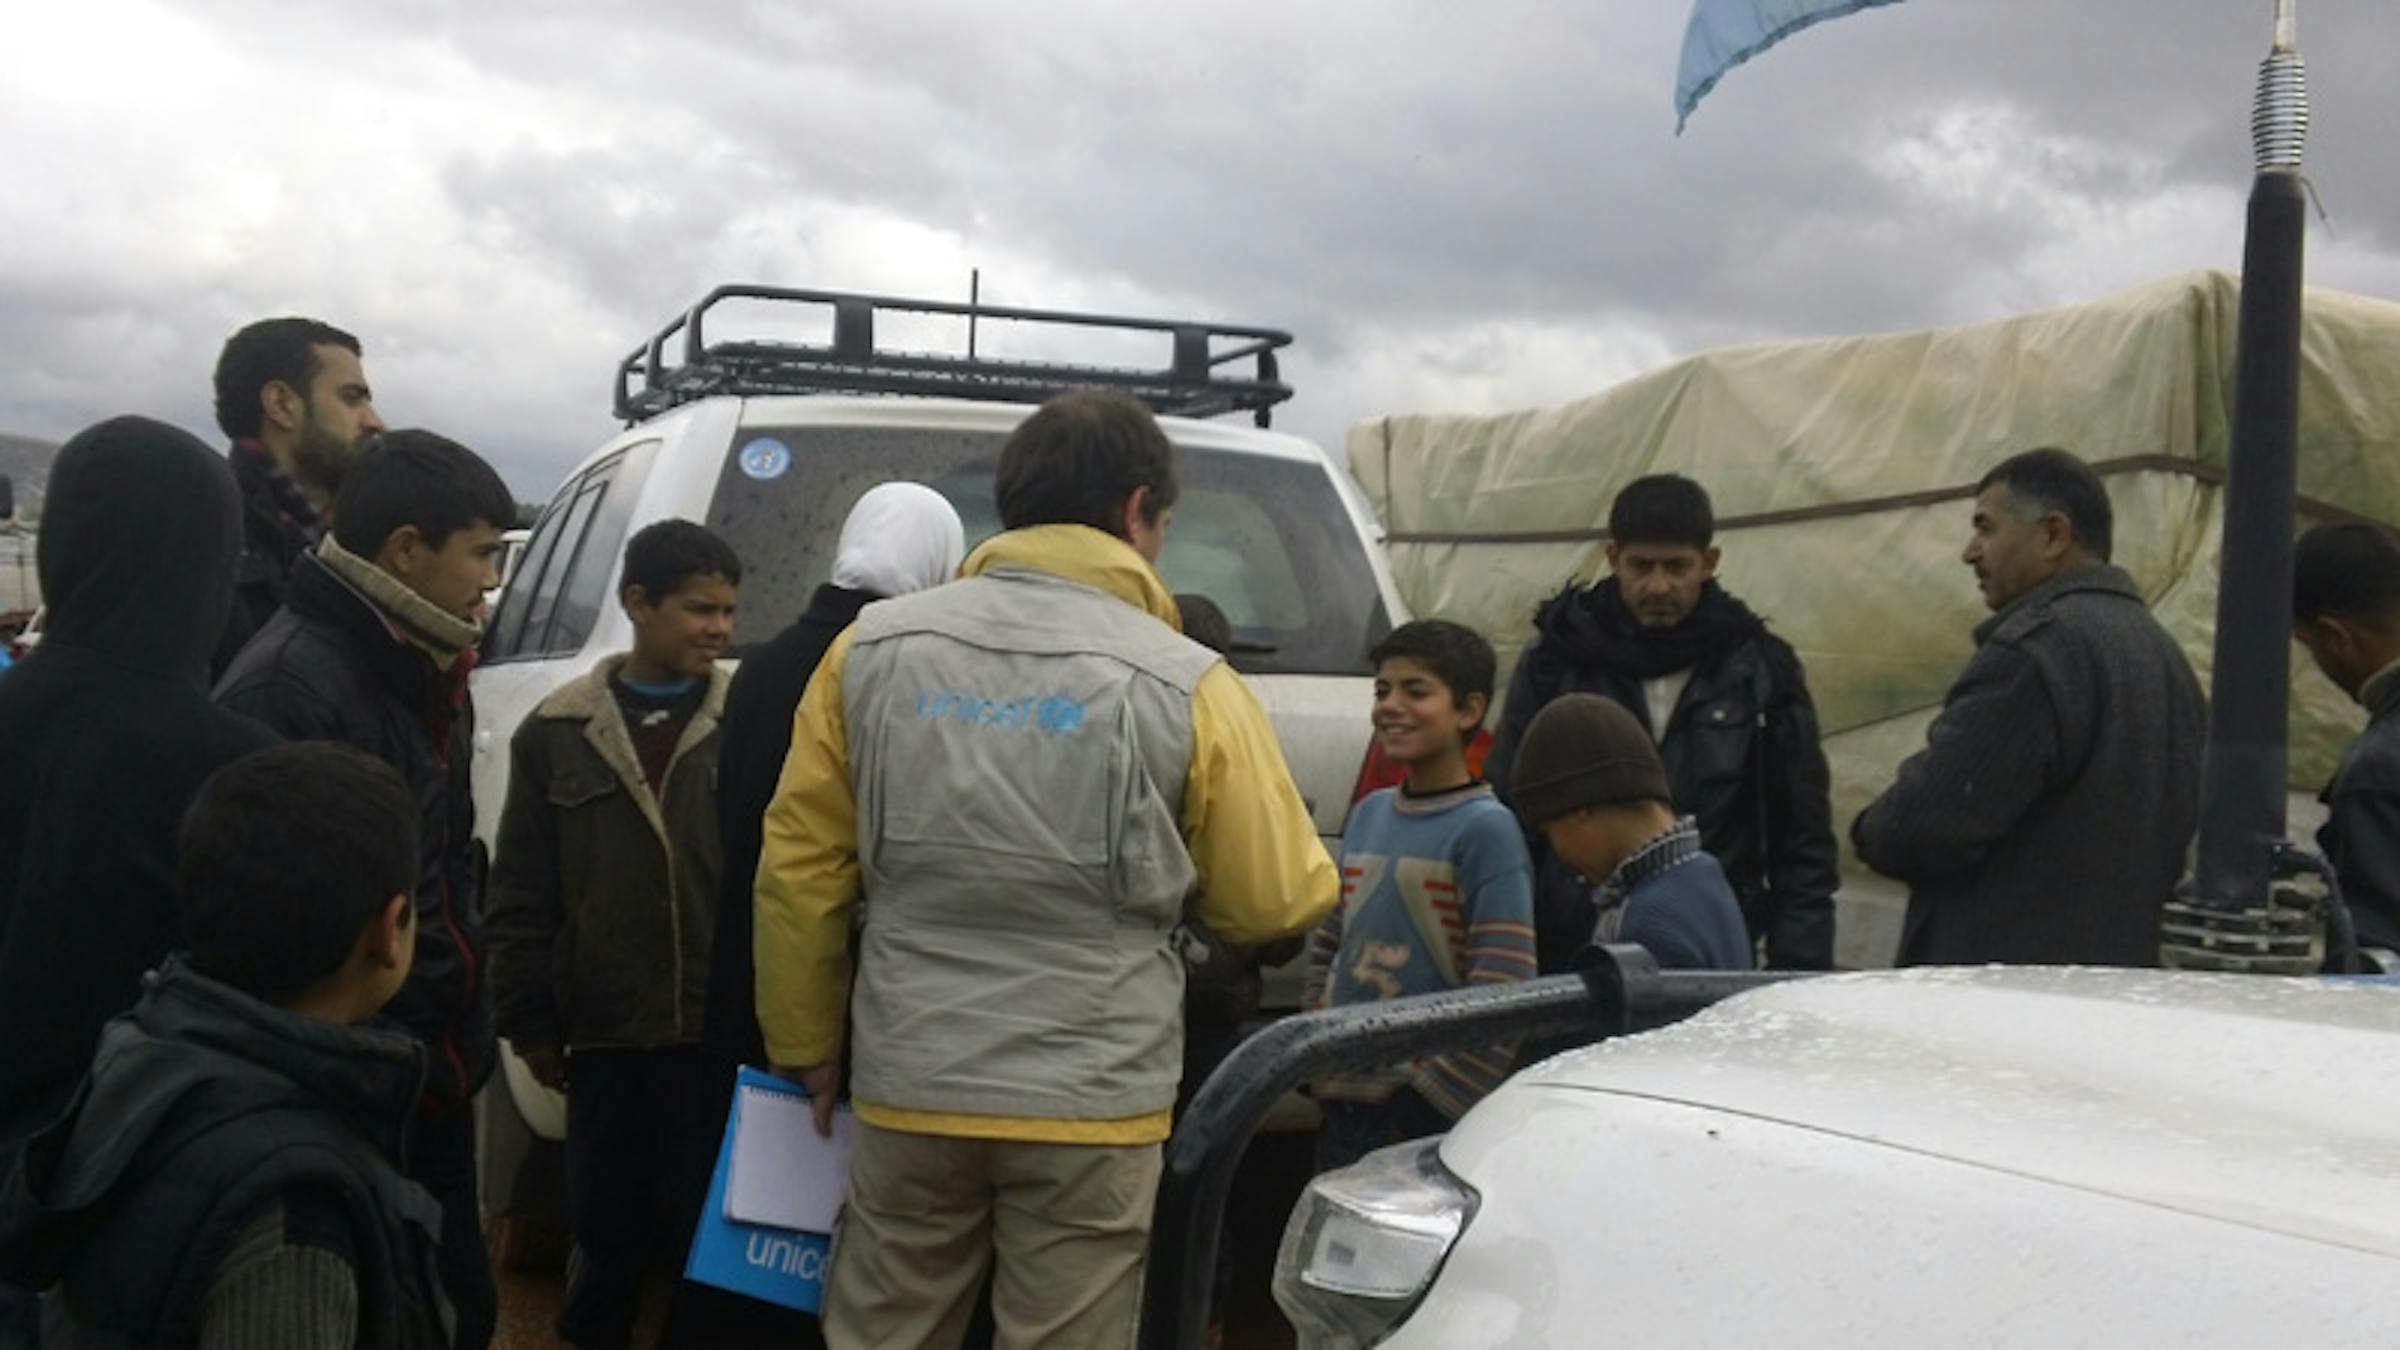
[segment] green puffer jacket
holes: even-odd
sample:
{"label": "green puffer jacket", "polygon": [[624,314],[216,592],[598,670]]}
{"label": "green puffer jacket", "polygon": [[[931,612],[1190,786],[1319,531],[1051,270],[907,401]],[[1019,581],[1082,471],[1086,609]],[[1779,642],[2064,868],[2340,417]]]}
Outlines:
{"label": "green puffer jacket", "polygon": [[498,1031],[520,1048],[653,1048],[698,1042],[706,1004],[714,903],[722,863],[715,797],[727,674],[713,671],[706,696],[679,741],[658,799],[649,789],[609,682],[626,658],[611,657],[546,698],[512,737],[509,787],[490,881],[492,976]]}

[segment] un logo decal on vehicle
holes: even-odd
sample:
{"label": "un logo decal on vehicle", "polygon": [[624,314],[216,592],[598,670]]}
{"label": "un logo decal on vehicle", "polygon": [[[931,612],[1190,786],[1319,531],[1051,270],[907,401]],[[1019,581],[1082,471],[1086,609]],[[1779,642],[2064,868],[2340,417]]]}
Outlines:
{"label": "un logo decal on vehicle", "polygon": [[792,465],[792,453],[788,446],[777,438],[760,436],[744,445],[738,455],[739,466],[746,475],[757,481],[770,481],[783,475]]}

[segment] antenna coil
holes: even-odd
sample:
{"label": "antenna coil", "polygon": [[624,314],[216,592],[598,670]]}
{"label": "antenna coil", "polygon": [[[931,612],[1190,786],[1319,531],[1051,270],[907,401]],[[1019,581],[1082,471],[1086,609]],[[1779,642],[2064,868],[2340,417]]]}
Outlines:
{"label": "antenna coil", "polygon": [[2278,48],[2262,63],[2252,119],[2252,135],[2257,172],[2300,172],[2302,163],[2309,117],[2304,61],[2297,50]]}

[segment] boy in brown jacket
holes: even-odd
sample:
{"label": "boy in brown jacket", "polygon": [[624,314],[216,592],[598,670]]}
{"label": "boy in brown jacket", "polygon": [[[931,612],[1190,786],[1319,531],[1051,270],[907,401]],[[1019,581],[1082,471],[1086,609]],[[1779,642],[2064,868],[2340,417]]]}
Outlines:
{"label": "boy in brown jacket", "polygon": [[493,982],[498,1026],[539,1080],[568,1094],[567,1169],[576,1259],[556,1329],[577,1347],[623,1347],[629,1344],[643,1271],[660,1248],[680,1262],[706,1189],[722,1119],[722,1076],[700,1043],[720,859],[714,786],[727,675],[716,666],[729,647],[740,564],[725,541],[693,522],[668,519],[639,531],[628,544],[619,595],[634,627],[634,647],[562,687],[537,707],[512,739],[509,789],[492,877]]}

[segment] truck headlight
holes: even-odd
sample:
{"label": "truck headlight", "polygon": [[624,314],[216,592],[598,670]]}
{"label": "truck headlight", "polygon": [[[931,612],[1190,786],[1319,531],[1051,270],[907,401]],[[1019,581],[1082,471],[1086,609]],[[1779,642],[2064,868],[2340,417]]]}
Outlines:
{"label": "truck headlight", "polygon": [[1439,1161],[1437,1138],[1406,1143],[1372,1153],[1354,1165],[1319,1176],[1306,1188],[1287,1225],[1275,1268],[1274,1293],[1304,1346],[1324,1350],[1370,1346],[1399,1324],[1426,1290],[1477,1206],[1478,1195]]}

